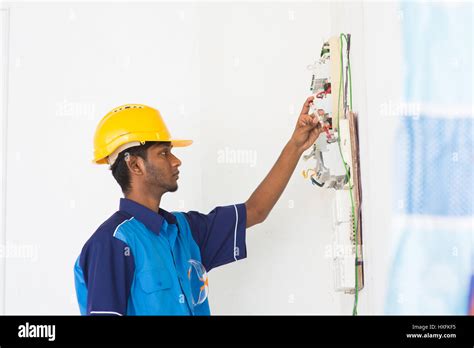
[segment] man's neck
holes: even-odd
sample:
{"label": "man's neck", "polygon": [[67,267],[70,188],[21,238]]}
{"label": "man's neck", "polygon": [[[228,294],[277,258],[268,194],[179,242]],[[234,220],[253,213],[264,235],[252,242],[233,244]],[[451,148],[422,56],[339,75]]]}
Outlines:
{"label": "man's neck", "polygon": [[143,194],[141,194],[134,192],[132,192],[125,195],[125,198],[129,199],[146,207],[153,211],[158,212],[161,199],[161,196],[158,198]]}

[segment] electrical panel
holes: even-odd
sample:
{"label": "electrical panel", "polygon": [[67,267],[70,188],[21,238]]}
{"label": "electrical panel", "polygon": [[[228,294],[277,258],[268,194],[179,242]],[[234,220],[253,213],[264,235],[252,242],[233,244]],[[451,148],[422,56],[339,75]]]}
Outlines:
{"label": "electrical panel", "polygon": [[335,192],[332,206],[333,224],[332,228],[333,240],[332,254],[335,291],[347,293],[356,293],[363,288],[364,279],[363,275],[361,207],[361,193],[357,117],[352,108],[352,86],[350,66],[350,34],[341,34],[323,43],[319,58],[307,68],[312,71],[310,91],[315,97],[309,113],[319,118],[323,131],[312,147],[309,153],[303,156],[305,160],[315,165],[302,172],[303,176],[319,189],[331,189]]}

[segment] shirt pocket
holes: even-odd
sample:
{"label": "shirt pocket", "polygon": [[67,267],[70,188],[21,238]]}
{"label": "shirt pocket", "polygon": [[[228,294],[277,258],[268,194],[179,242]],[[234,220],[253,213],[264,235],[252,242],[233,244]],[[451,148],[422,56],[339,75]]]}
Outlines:
{"label": "shirt pocket", "polygon": [[145,293],[151,293],[162,290],[170,289],[172,286],[172,282],[171,277],[168,270],[164,268],[155,268],[151,269],[142,271],[137,275],[138,281],[141,287]]}

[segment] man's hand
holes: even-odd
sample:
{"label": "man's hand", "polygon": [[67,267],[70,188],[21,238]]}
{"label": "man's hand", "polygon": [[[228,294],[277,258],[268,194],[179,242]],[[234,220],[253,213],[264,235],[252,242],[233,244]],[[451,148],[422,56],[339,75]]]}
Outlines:
{"label": "man's hand", "polygon": [[[306,101],[303,107],[297,122],[295,129],[291,138],[290,142],[294,144],[301,153],[310,147],[316,140],[320,134],[323,130],[320,123],[318,118],[313,114],[309,114],[310,107],[314,100],[314,96],[310,96]],[[317,114],[324,114],[323,110],[319,109]]]}

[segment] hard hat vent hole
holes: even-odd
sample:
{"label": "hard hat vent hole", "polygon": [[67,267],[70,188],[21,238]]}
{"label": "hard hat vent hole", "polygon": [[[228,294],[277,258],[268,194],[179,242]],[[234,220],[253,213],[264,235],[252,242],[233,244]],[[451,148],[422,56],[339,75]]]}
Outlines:
{"label": "hard hat vent hole", "polygon": [[113,110],[114,113],[120,111],[121,111],[126,109],[135,108],[143,109],[143,106],[139,105],[125,105],[127,106],[120,107]]}

